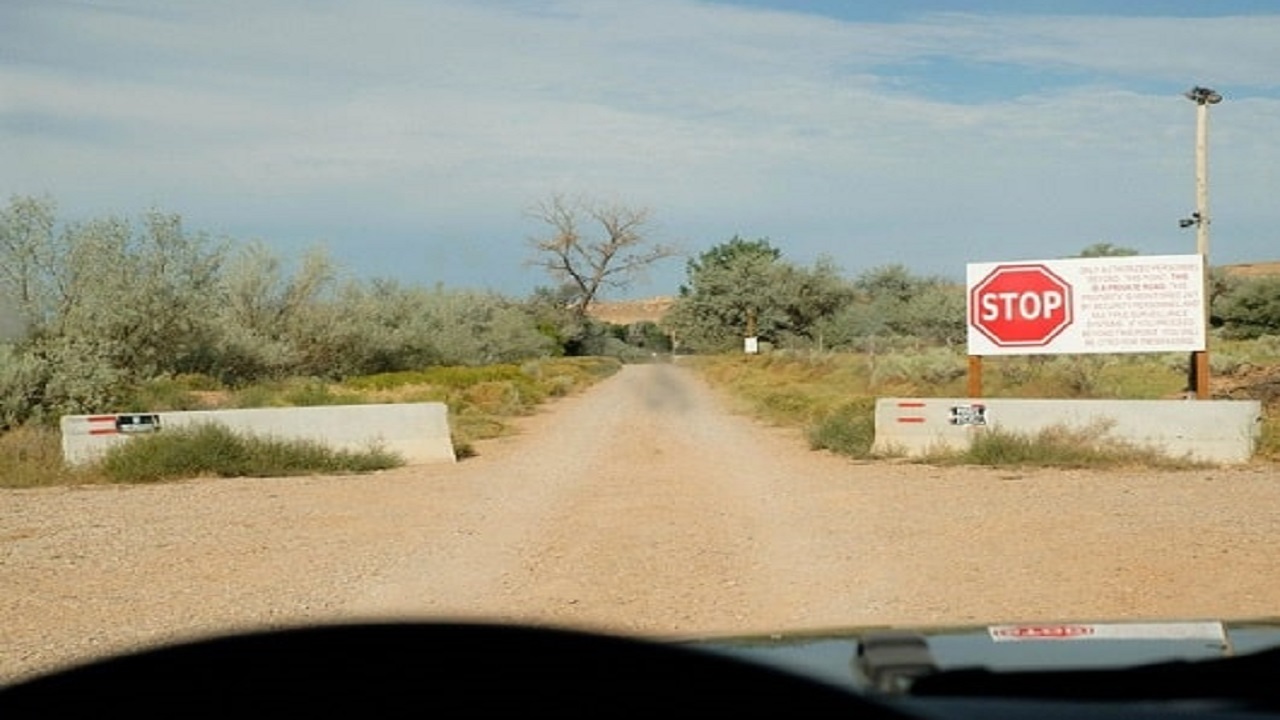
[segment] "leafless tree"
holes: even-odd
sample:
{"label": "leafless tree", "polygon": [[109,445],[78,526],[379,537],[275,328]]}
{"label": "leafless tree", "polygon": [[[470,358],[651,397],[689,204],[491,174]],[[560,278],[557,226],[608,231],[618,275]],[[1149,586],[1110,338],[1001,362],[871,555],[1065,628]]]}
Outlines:
{"label": "leafless tree", "polygon": [[588,199],[569,199],[557,194],[535,206],[528,214],[548,227],[549,234],[529,239],[536,253],[529,263],[547,270],[556,279],[574,290],[572,310],[580,316],[585,314],[605,288],[623,289],[644,276],[649,267],[659,261],[680,254],[675,247],[653,241],[648,235],[651,212],[646,208],[636,208]]}

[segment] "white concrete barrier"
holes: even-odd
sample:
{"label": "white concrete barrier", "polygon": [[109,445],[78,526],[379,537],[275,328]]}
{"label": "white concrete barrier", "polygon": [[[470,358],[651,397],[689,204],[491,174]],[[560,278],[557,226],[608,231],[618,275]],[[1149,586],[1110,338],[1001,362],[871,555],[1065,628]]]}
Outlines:
{"label": "white concrete barrier", "polygon": [[1261,426],[1261,403],[1254,401],[978,399],[970,398],[881,398],[876,403],[874,452],[918,456],[939,448],[966,449],[975,435],[989,428],[1022,434],[1034,434],[1049,427],[1062,426],[1077,429],[1105,426],[1110,437],[1157,448],[1171,456],[1216,463],[1243,463],[1251,459]]}
{"label": "white concrete barrier", "polygon": [[146,434],[206,423],[220,424],[238,433],[292,440],[314,440],[334,449],[362,451],[374,446],[399,454],[409,465],[456,461],[447,419],[447,406],[443,403],[408,403],[145,413],[131,413],[65,416],[61,418],[63,459],[70,465],[81,465],[95,461],[114,445]]}

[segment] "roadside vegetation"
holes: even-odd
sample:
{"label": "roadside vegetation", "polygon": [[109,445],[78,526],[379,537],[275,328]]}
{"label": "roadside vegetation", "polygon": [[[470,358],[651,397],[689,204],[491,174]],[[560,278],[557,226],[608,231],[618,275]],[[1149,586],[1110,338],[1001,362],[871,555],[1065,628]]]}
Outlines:
{"label": "roadside vegetation", "polygon": [[[404,402],[444,402],[448,407],[455,451],[462,458],[474,453],[474,442],[510,433],[513,419],[533,412],[548,400],[573,394],[615,373],[622,365],[615,357],[549,358],[525,363],[484,366],[441,366],[415,371],[359,376],[336,382],[307,379],[268,382],[236,389],[223,388],[202,375],[163,379],[144,384],[121,411],[138,410],[156,411]],[[113,449],[101,463],[81,469],[63,466],[58,428],[32,423],[0,434],[0,487],[30,487],[81,484],[153,482],[160,480],[206,476],[280,476],[317,473],[334,474],[368,472],[398,466],[400,459],[375,447],[360,453],[340,452],[310,443],[240,436],[216,425],[196,432],[168,431],[137,439]]]}
{"label": "roadside vegetation", "polygon": [[[791,262],[770,239],[733,237],[687,260],[685,281],[662,321],[611,326],[590,313],[603,292],[625,288],[653,264],[676,256],[676,250],[651,239],[649,210],[554,195],[532,214],[545,233],[529,240],[530,262],[556,282],[523,298],[351,277],[317,249],[294,259],[277,257],[263,242],[240,243],[187,230],[179,216],[152,211],[136,222],[114,216],[64,224],[50,198],[14,197],[0,211],[0,486],[16,487],[106,481],[102,468],[75,472],[61,468],[57,423],[67,414],[429,401],[446,402],[459,454],[471,454],[476,441],[507,432],[512,417],[606,377],[624,363],[671,355],[692,356],[709,378],[739,394],[750,409],[776,422],[806,429],[812,445],[865,458],[872,439],[874,397],[966,395],[964,284],[945,277],[916,275],[903,265],[876,266],[849,278],[827,257],[806,266]],[[1211,360],[1215,397],[1259,398],[1267,409],[1258,456],[1280,460],[1280,275],[1238,276],[1217,268],[1210,271]],[[988,357],[984,367],[984,393],[991,397],[1175,398],[1187,385],[1186,355]],[[1083,249],[1082,256],[1134,254],[1128,249],[1101,242]],[[761,355],[742,356],[742,337],[758,337]],[[1017,453],[984,447],[981,462]],[[1075,463],[1043,450],[1043,463]],[[1140,461],[1137,449],[1115,453]],[[216,465],[198,472],[223,473]]]}
{"label": "roadside vegetation", "polygon": [[[764,355],[723,354],[689,359],[710,382],[727,390],[740,403],[742,410],[776,425],[804,429],[812,447],[860,458],[873,458],[874,406],[876,397],[965,397],[967,358],[961,348],[933,350],[897,351],[874,355],[863,353],[775,351]],[[1165,399],[1182,397],[1186,382],[1188,357],[1184,354],[1148,355],[1045,356],[985,358],[984,387],[986,397],[1129,399]],[[1105,426],[1082,429],[1057,428],[1029,436],[997,431],[984,433],[966,452],[937,451],[919,460],[927,463],[1077,467],[1190,467],[1189,460],[1164,456],[1150,448],[1128,443],[1109,435]],[[1211,357],[1216,396],[1261,399],[1264,407],[1264,419],[1256,456],[1264,460],[1280,460],[1280,338],[1268,337],[1249,341],[1222,340]]]}
{"label": "roadside vegetation", "polygon": [[[748,411],[776,424],[805,429],[811,445],[856,457],[870,457],[874,431],[874,398],[885,396],[963,397],[968,395],[964,285],[940,277],[915,275],[902,264],[871,268],[849,281],[824,259],[807,268],[786,261],[778,247],[767,240],[735,237],[688,262],[688,278],[664,323],[679,339],[678,350],[700,355],[692,360],[710,380],[730,390]],[[1280,461],[1280,275],[1238,275],[1213,267],[1209,279],[1212,397],[1260,400],[1265,418],[1255,456]],[[988,397],[1150,399],[1182,397],[1189,383],[1187,353],[1104,355],[984,357],[983,394]],[[1129,447],[1097,429],[1085,434],[1062,430],[1027,438],[988,433],[966,453],[936,454],[925,461],[1086,466],[1180,463],[1185,461],[1155,457],[1148,448]],[[1079,257],[1135,255],[1137,251],[1103,242],[1084,247]],[[743,355],[742,337],[759,336],[761,355]]]}
{"label": "roadside vegetation", "polygon": [[921,462],[941,465],[1032,466],[1066,468],[1109,468],[1121,466],[1163,469],[1185,469],[1206,465],[1189,459],[1169,456],[1158,449],[1123,440],[1110,435],[1105,424],[1081,428],[1055,426],[1032,433],[1019,433],[993,428],[975,436],[970,446],[964,450],[940,451],[931,452],[920,458]]}
{"label": "roadside vegetation", "polygon": [[[67,414],[353,404],[376,402],[442,401],[449,405],[456,448],[465,456],[475,441],[508,431],[511,417],[611,374],[623,360],[645,359],[670,347],[655,326],[619,328],[594,321],[586,312],[598,291],[625,287],[629,277],[667,255],[668,249],[652,245],[643,231],[648,212],[586,202],[556,204],[560,214],[545,221],[577,222],[582,249],[547,265],[555,279],[588,278],[591,282],[539,289],[525,300],[488,292],[419,287],[384,279],[363,280],[344,272],[321,249],[282,259],[260,242],[241,243],[188,230],[178,215],[152,211],[136,222],[112,215],[73,223],[60,222],[52,198],[18,196],[0,209],[0,486],[16,487],[106,481],[102,469],[73,471],[62,468],[57,423]],[[541,258],[564,245],[542,243],[530,248]],[[228,464],[200,466],[198,472],[233,473]],[[309,463],[315,473],[333,467],[326,458]],[[592,224],[612,232],[589,233]]]}
{"label": "roadside vegetation", "polygon": [[110,448],[99,467],[106,480],[118,483],[143,483],[208,476],[231,477],[278,477],[318,473],[331,474],[362,473],[388,469],[402,465],[404,460],[393,453],[374,447],[361,451],[336,450],[317,442],[277,439],[240,435],[221,425],[212,424],[191,428],[183,428],[138,438]]}

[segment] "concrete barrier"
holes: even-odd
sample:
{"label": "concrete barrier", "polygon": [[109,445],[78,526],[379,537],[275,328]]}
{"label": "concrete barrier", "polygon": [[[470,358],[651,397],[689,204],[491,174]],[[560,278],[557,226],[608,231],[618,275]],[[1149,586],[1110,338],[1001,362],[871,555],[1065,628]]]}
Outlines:
{"label": "concrete barrier", "polygon": [[313,440],[335,449],[363,451],[374,445],[398,454],[410,464],[456,461],[447,419],[447,406],[442,403],[409,403],[173,412],[104,414],[65,416],[61,418],[63,459],[70,465],[80,465],[96,461],[112,446],[147,434],[206,423],[220,424],[238,433],[292,440]]}
{"label": "concrete barrier", "polygon": [[1109,436],[1157,448],[1169,455],[1216,463],[1243,463],[1251,459],[1261,426],[1261,404],[1255,401],[976,399],[970,398],[881,398],[876,403],[874,452],[918,456],[939,448],[966,449],[975,435],[993,427],[1007,432],[1031,434],[1055,426],[1083,429],[1105,425]]}

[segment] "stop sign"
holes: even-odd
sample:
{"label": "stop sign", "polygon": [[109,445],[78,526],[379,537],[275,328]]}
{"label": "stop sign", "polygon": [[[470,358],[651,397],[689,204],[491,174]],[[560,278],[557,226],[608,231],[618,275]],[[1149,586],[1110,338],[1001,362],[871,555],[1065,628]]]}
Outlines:
{"label": "stop sign", "polygon": [[1042,263],[999,265],[971,288],[969,296],[969,323],[998,347],[1041,347],[1046,345],[1073,323],[1071,286]]}

